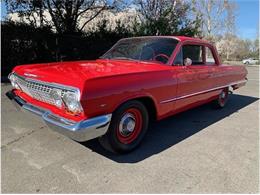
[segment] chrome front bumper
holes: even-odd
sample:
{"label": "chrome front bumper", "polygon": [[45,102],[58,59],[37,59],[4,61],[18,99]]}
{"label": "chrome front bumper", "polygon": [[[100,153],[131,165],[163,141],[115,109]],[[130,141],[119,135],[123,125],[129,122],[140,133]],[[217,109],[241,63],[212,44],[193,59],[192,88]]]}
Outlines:
{"label": "chrome front bumper", "polygon": [[77,122],[72,121],[54,114],[50,111],[33,105],[28,103],[12,92],[14,91],[10,91],[5,94],[14,104],[16,108],[27,113],[33,114],[37,116],[42,118],[45,123],[53,130],[58,132],[74,140],[81,142],[85,141],[99,137],[103,135],[107,132],[111,120],[112,114],[109,114],[100,116]]}

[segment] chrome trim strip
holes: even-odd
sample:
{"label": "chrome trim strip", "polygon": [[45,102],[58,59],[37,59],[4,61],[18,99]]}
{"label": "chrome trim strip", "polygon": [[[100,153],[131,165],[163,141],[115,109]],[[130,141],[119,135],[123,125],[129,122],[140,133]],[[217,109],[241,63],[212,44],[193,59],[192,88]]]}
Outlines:
{"label": "chrome trim strip", "polygon": [[69,86],[64,85],[53,82],[46,82],[34,79],[21,76],[14,72],[13,72],[9,74],[8,77],[9,78],[11,74],[13,74],[18,77],[19,77],[24,80],[27,81],[45,85],[49,86],[50,87],[59,89],[64,90],[71,91],[77,93],[78,101],[80,101],[80,98],[81,94],[79,89],[75,87]]}
{"label": "chrome trim strip", "polygon": [[205,93],[212,91],[213,91],[227,87],[239,84],[245,83],[248,81],[246,80],[240,80],[242,81],[234,82],[233,82],[228,85],[220,86],[221,87],[216,87],[211,89],[205,90],[198,92],[186,95],[181,96],[166,100],[161,101],[160,104],[168,103],[174,101],[186,98],[197,95]]}
{"label": "chrome trim strip", "polygon": [[80,122],[73,121],[54,114],[50,111],[37,106],[35,106],[26,102],[18,96],[12,91],[10,91],[5,94],[14,104],[20,108],[18,109],[27,112],[25,113],[30,113],[30,117],[34,114],[43,120],[47,124],[49,128],[62,134],[72,139],[80,142],[85,141],[99,137],[105,134],[109,127],[112,116],[112,114],[107,114],[88,119],[79,121]]}
{"label": "chrome trim strip", "polygon": [[174,40],[180,41],[180,39],[175,36],[136,36],[138,37],[133,37],[123,38],[118,41],[118,42],[122,40],[126,40],[138,38],[139,39],[143,39],[148,38],[153,39],[151,38],[156,39],[161,38],[176,39]]}
{"label": "chrome trim strip", "polygon": [[15,72],[14,72],[10,74],[13,74],[18,77],[19,77],[24,80],[27,80],[28,81],[37,83],[45,85],[52,87],[59,88],[57,89],[72,90],[78,90],[78,88],[64,85],[53,82],[47,82],[34,79],[26,77],[24,77],[20,75]]}

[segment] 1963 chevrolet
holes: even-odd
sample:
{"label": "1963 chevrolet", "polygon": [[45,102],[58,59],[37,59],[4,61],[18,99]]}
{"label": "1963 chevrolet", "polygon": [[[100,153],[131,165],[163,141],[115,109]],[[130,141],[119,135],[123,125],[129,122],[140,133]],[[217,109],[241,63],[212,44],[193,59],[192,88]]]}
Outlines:
{"label": "1963 chevrolet", "polygon": [[98,137],[101,144],[108,150],[119,153],[129,152],[139,145],[147,130],[149,121],[158,120],[208,102],[213,101],[216,107],[223,108],[228,100],[229,90],[234,90],[244,85],[247,80],[247,71],[244,66],[222,65],[214,46],[207,42],[199,39],[181,36],[152,36],[148,37],[125,38],[119,41],[99,59],[92,61],[80,61],[25,65],[15,67],[9,77],[14,89],[5,94],[24,111],[37,115],[52,129],[77,141],[85,141]]}

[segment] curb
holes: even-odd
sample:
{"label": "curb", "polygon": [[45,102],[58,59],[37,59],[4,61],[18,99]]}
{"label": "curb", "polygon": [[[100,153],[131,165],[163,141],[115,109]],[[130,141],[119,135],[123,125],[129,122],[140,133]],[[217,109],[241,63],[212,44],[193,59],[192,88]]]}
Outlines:
{"label": "curb", "polygon": [[246,65],[246,67],[260,67],[260,65]]}

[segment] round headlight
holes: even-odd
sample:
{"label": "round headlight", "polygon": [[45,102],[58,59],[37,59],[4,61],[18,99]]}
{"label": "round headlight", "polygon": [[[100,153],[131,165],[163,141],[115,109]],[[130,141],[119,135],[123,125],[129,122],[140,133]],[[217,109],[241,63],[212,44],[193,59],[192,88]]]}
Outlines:
{"label": "round headlight", "polygon": [[72,112],[74,113],[78,113],[82,111],[82,108],[80,102],[79,103],[78,98],[76,94],[71,92],[67,92],[63,97],[64,102],[67,109]]}
{"label": "round headlight", "polygon": [[12,73],[9,77],[11,84],[14,88],[19,89],[20,89],[19,85],[17,83],[17,79],[15,75],[13,74]]}
{"label": "round headlight", "polygon": [[63,102],[61,96],[61,91],[56,89],[52,89],[50,93],[50,95],[53,99],[56,106],[60,108],[62,107]]}

